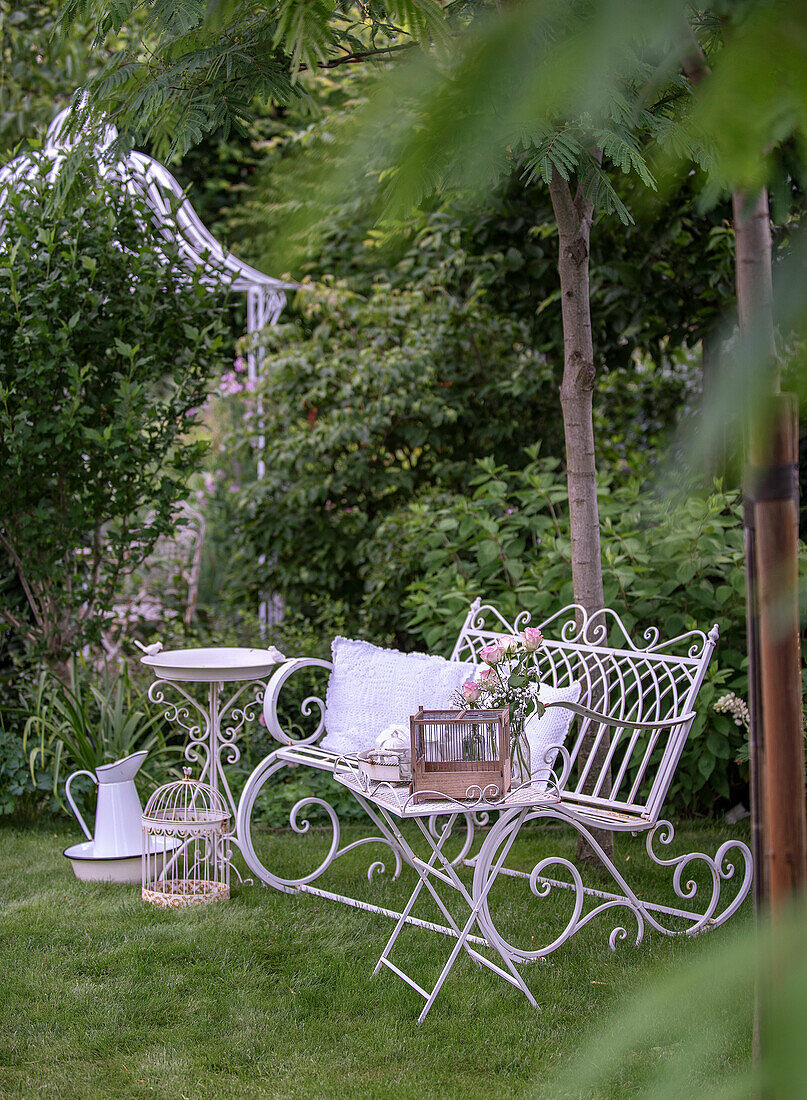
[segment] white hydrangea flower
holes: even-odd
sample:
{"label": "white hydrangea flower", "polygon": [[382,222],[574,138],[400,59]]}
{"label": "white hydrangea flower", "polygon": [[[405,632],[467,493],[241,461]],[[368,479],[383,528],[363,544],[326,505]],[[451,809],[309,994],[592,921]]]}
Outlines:
{"label": "white hydrangea flower", "polygon": [[746,703],[738,696],[733,692],[728,692],[716,701],[714,705],[714,711],[721,713],[727,713],[731,715],[735,723],[739,727],[743,727],[748,731],[750,724],[750,714]]}

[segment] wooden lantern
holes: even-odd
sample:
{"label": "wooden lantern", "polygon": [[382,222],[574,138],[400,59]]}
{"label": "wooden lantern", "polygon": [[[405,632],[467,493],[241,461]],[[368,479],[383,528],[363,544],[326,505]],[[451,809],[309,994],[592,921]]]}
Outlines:
{"label": "wooden lantern", "polygon": [[421,803],[447,796],[457,800],[502,797],[509,791],[511,778],[509,709],[473,709],[458,711],[427,711],[421,706],[417,714],[410,718],[412,763],[412,789],[415,803]]}

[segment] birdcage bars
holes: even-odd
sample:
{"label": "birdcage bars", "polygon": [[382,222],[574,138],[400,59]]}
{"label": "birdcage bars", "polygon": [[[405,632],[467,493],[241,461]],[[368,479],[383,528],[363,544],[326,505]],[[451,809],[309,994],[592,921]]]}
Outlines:
{"label": "birdcage bars", "polygon": [[[190,769],[186,767],[183,780],[160,787],[149,799],[142,817],[142,898],[152,904],[168,908],[180,908],[228,898],[230,893],[229,879],[230,857],[229,846],[230,814],[221,796],[208,785],[191,778]],[[161,857],[161,846],[167,846],[172,839],[178,844],[169,860]]]}
{"label": "birdcage bars", "polygon": [[502,796],[510,790],[510,746],[509,713],[507,708],[448,711],[425,711],[422,705],[417,714],[410,718],[412,756],[412,790],[415,803],[427,801],[439,794],[457,799]]}

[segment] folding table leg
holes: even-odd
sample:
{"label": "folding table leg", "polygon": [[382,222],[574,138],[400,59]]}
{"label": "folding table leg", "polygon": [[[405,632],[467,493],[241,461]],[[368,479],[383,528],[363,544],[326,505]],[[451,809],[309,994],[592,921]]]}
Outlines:
{"label": "folding table leg", "polygon": [[[423,886],[428,885],[426,878],[428,871],[421,871],[418,860],[410,846],[404,838],[395,824],[382,809],[381,812],[388,824],[396,840],[408,857],[407,861],[412,865],[418,875],[418,881],[377,963],[373,973],[377,974],[381,966],[387,964],[387,958],[405,923]],[[433,849],[432,855],[426,867],[431,869],[438,857],[440,849],[450,833],[454,821],[457,815],[453,815]],[[441,905],[441,908],[455,931],[459,934],[459,930],[450,915]]]}
{"label": "folding table leg", "polygon": [[[472,897],[443,853],[443,848],[458,815],[452,815],[438,838],[433,838],[419,817],[414,820],[433,852],[427,863],[418,859],[396,825],[381,808],[382,814],[418,876],[418,881],[375,967],[374,974],[383,966],[389,968],[423,997],[426,1003],[418,1019],[418,1024],[424,1020],[463,947],[476,962],[485,966],[522,991],[532,1005],[536,1006],[535,1000],[510,958],[495,945],[485,941],[501,958],[507,970],[503,969],[471,947],[468,940],[474,925],[478,920],[478,913],[501,868],[518,831],[518,825],[504,846],[485,883],[479,897]],[[456,933],[456,942],[431,992],[425,990],[390,960],[389,955],[424,885]],[[430,880],[430,875],[437,876],[459,894],[470,908],[470,915],[461,930]],[[435,865],[438,859],[444,869],[439,871]]]}
{"label": "folding table leg", "polygon": [[[526,809],[520,813],[518,822],[507,843],[503,847],[498,859],[494,865],[479,897],[471,898],[460,879],[453,873],[458,891],[463,895],[471,910],[468,920],[452,951],[418,1020],[419,1024],[425,1018],[454,963],[462,947],[474,960],[484,965],[521,990],[533,1007],[538,1007],[535,999],[510,958],[495,945],[488,942],[489,947],[499,955],[510,973],[506,972],[469,946],[466,941],[473,926],[477,921],[480,908],[497,877],[513,843],[526,813]],[[453,866],[447,865],[440,849],[435,849],[446,869],[447,873],[453,872]],[[421,825],[421,831],[427,834]]]}

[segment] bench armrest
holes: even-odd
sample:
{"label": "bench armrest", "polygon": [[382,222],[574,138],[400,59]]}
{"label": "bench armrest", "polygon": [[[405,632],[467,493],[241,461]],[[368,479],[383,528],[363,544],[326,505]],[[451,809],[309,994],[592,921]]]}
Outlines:
{"label": "bench armrest", "polygon": [[576,703],[565,701],[552,701],[543,705],[547,708],[556,707],[566,709],[599,725],[612,726],[635,730],[651,730],[690,723],[697,716],[695,711],[650,721],[639,722],[601,713]]}
{"label": "bench armrest", "polygon": [[[589,726],[612,727],[634,731],[632,742],[639,731],[660,731],[666,728],[684,727],[686,733],[695,715],[694,711],[668,717],[647,721],[636,721],[602,713],[577,703],[557,701],[544,704],[545,708],[558,707],[566,709],[583,719]],[[561,773],[557,781],[560,790],[564,790],[570,778],[574,762],[573,756],[564,745],[546,747],[543,762],[553,766],[555,755],[560,754],[563,764]],[[579,737],[577,745],[573,752],[576,759],[580,741]]]}
{"label": "bench armrest", "polygon": [[267,684],[263,702],[263,713],[266,727],[272,737],[284,745],[298,745],[311,744],[318,740],[324,730],[324,715],[325,705],[323,700],[315,696],[306,697],[301,704],[301,712],[305,717],[310,714],[313,706],[318,707],[320,713],[319,722],[314,732],[305,738],[292,738],[283,730],[278,717],[277,708],[280,691],[291,675],[303,668],[319,667],[331,671],[333,667],[331,662],[314,658],[301,657],[288,660],[273,673]]}

